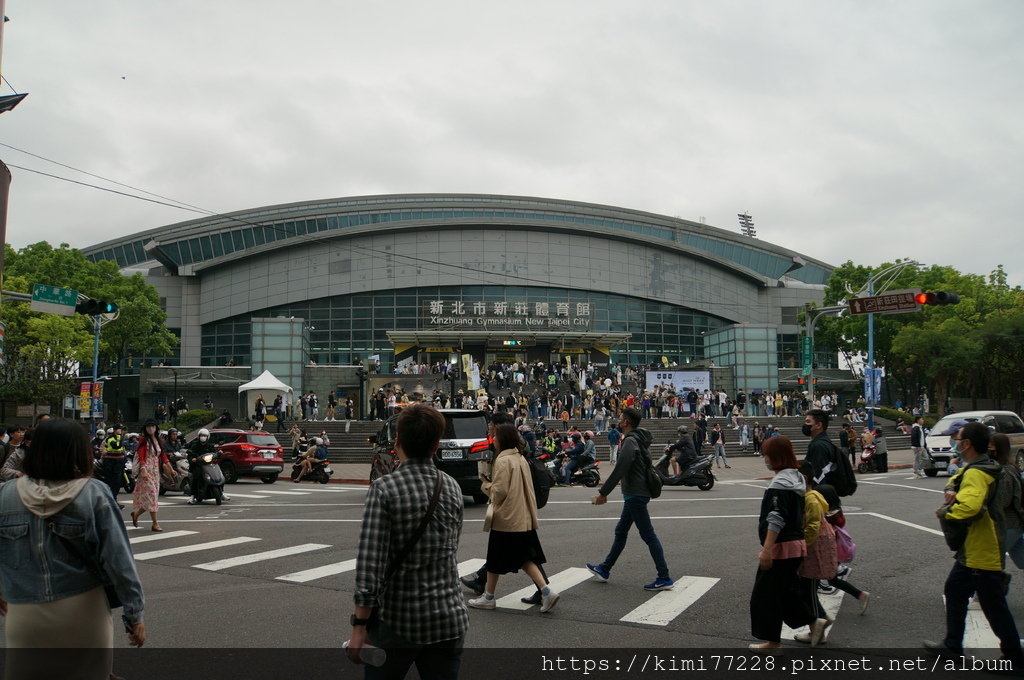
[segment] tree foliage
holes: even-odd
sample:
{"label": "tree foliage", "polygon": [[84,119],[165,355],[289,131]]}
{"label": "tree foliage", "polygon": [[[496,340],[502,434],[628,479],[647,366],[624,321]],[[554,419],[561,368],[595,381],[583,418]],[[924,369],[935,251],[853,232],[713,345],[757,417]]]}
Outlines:
{"label": "tree foliage", "polygon": [[[100,337],[100,366],[132,355],[167,354],[179,341],[165,326],[166,314],[161,308],[158,292],[137,273],[130,277],[122,276],[115,262],[92,263],[78,250],[62,244],[56,249],[43,241],[16,251],[5,243],[3,289],[30,294],[35,283],[74,289],[89,297],[115,303],[120,307],[118,318],[102,326]],[[6,325],[5,348],[8,361],[2,372],[5,383],[0,388],[0,400],[59,406],[62,396],[74,394],[79,366],[93,364],[94,342],[94,322],[92,317],[77,315],[70,317],[31,311],[28,303],[7,301],[2,307],[2,319]]]}
{"label": "tree foliage", "polygon": [[[908,267],[882,289],[875,288],[874,295],[890,290],[919,288],[925,291],[951,291],[959,294],[961,302],[955,305],[926,306],[918,313],[874,315],[874,362],[886,369],[887,385],[905,402],[925,391],[935,396],[931,403],[941,408],[948,396],[1009,400],[1020,412],[1024,382],[1024,291],[1019,287],[1010,287],[1001,265],[987,277],[961,273],[950,266]],[[831,346],[850,355],[866,356],[868,348],[868,315],[844,315],[838,318],[823,318],[818,322],[815,344]],[[869,276],[890,266],[885,263],[874,269],[848,262],[836,268],[826,287],[825,306],[839,304],[865,289]]]}

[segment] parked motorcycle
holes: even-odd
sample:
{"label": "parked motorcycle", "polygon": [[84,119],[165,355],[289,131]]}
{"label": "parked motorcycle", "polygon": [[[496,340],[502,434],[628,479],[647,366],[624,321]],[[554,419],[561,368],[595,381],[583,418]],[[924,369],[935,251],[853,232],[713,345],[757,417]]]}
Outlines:
{"label": "parked motorcycle", "polygon": [[200,456],[201,467],[199,492],[195,495],[201,502],[212,497],[217,505],[221,505],[224,499],[223,489],[225,478],[219,463],[221,455],[218,451]]}
{"label": "parked motorcycle", "polygon": [[876,469],[874,460],[876,452],[876,446],[872,444],[865,446],[861,454],[861,458],[857,468],[858,472],[863,474]]}
{"label": "parked motorcycle", "polygon": [[191,483],[187,459],[184,454],[178,453],[172,453],[169,457],[172,469],[177,473],[177,477],[173,479],[167,477],[162,471],[159,492],[160,495],[164,495],[168,491],[176,491],[181,493],[186,496],[191,495]]}
{"label": "parked motorcycle", "polygon": [[664,486],[695,486],[702,490],[709,490],[714,486],[715,477],[712,471],[712,464],[714,456],[710,454],[699,455],[687,468],[678,475],[673,476],[668,474],[670,461],[672,457],[670,453],[663,453],[654,466],[662,481]]}

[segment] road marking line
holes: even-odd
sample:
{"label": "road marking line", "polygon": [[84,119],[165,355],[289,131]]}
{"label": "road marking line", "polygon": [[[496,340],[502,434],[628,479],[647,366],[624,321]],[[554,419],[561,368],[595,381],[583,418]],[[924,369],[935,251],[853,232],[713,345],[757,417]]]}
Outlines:
{"label": "road marking line", "polygon": [[259,493],[265,494],[280,495],[288,495],[292,496],[305,495],[309,495],[309,492],[301,491],[288,491],[268,490],[264,490]]}
{"label": "road marking line", "polygon": [[198,532],[185,530],[180,530],[178,531],[159,533],[155,533],[151,535],[138,536],[129,540],[130,544],[134,544],[183,536],[195,534]]}
{"label": "road marking line", "polygon": [[179,554],[194,552],[261,540],[260,538],[246,537],[237,537],[235,538],[190,545],[167,549],[148,552],[135,555],[136,561],[152,559]]}
{"label": "road marking line", "polygon": [[666,626],[712,588],[721,579],[710,577],[685,576],[676,580],[674,589],[658,592],[646,602],[619,619],[620,621],[651,625]]}
{"label": "road marking line", "polygon": [[[991,629],[983,611],[967,609],[963,642],[964,649],[999,648],[1000,644],[998,638]],[[943,594],[943,605],[945,608],[945,598]]]}
{"label": "road marking line", "polygon": [[347,493],[351,491],[350,489],[340,489],[330,488],[329,486],[321,485],[315,485],[311,483],[307,485],[302,485],[298,488],[304,491],[335,493]]}
{"label": "road marking line", "polygon": [[[834,593],[828,594],[824,594],[818,591],[818,597],[825,611],[828,618],[836,619],[843,601],[843,591],[837,588]],[[805,632],[809,632],[807,625],[796,630],[789,627],[783,623],[781,639],[793,640],[797,631]],[[827,629],[827,633],[831,633],[832,626]]]}
{"label": "road marking line", "polygon": [[942,489],[936,489],[899,484],[871,481],[864,481],[860,483],[866,484],[884,486],[889,486],[910,489],[929,492],[943,494],[946,492]]}
{"label": "road marking line", "polygon": [[943,532],[939,530],[912,523],[896,518],[873,512],[866,512],[864,513],[848,513],[851,514],[860,514],[879,518],[910,527],[936,535],[943,536]]}
{"label": "road marking line", "polygon": [[[590,578],[594,575],[586,568],[573,567],[562,571],[549,578],[549,586],[556,591],[561,593]],[[520,610],[526,610],[534,606],[521,602],[520,598],[532,596],[536,591],[536,585],[532,583],[527,587],[521,589],[497,600],[497,606],[502,608]]]}
{"label": "road marking line", "polygon": [[477,572],[482,567],[485,562],[485,559],[474,558],[458,563],[458,573],[460,578]]}
{"label": "road marking line", "polygon": [[[228,494],[231,498],[236,498],[259,499],[266,499],[269,497],[264,495],[248,494],[238,493],[232,492],[234,493]],[[187,505],[187,498],[186,503]]]}
{"label": "road marking line", "polygon": [[332,547],[330,545],[310,543],[298,545],[289,547],[234,557],[207,563],[192,565],[193,568],[215,571],[287,556],[300,554]]}
{"label": "road marking line", "polygon": [[318,579],[351,571],[356,568],[356,559],[351,559],[345,561],[327,565],[282,576],[275,578],[279,580],[297,583],[303,583]]}

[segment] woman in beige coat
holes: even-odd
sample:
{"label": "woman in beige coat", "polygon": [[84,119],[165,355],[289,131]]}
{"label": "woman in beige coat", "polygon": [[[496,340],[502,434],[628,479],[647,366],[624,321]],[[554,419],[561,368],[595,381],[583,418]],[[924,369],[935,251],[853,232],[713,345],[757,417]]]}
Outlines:
{"label": "woman in beige coat", "polygon": [[488,571],[485,592],[478,598],[469,600],[469,606],[481,609],[494,609],[496,605],[494,595],[500,575],[522,569],[534,582],[541,591],[541,612],[547,612],[558,602],[559,594],[548,586],[538,566],[546,561],[537,533],[538,525],[536,502],[529,465],[523,455],[519,435],[514,425],[506,422],[495,429],[495,447],[499,452],[492,461],[490,478],[481,474],[481,489],[490,499],[484,524],[484,531],[490,531],[486,561]]}

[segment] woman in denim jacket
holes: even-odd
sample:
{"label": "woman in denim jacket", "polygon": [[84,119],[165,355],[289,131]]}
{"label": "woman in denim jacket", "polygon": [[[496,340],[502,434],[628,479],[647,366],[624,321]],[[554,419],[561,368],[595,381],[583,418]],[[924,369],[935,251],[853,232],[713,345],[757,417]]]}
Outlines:
{"label": "woman in denim jacket", "polygon": [[[131,646],[143,646],[146,637],[143,621],[144,597],[124,524],[108,486],[92,477],[93,458],[88,436],[80,424],[64,419],[50,419],[35,429],[33,445],[24,458],[22,478],[0,485],[0,613],[6,615],[5,633],[7,649],[53,647],[112,650],[111,607],[105,587],[109,586],[123,604],[122,618]],[[97,677],[109,676],[111,651],[92,658],[106,664],[106,669],[96,668]],[[24,667],[12,669],[18,655],[7,654],[8,677],[23,677]],[[42,663],[54,660],[36,652],[30,657],[24,652],[19,661]]]}

